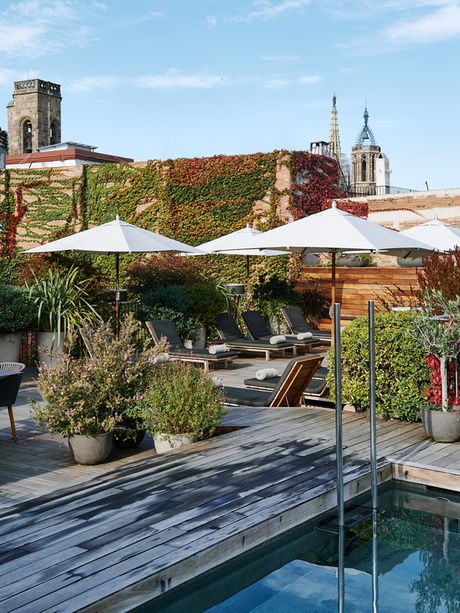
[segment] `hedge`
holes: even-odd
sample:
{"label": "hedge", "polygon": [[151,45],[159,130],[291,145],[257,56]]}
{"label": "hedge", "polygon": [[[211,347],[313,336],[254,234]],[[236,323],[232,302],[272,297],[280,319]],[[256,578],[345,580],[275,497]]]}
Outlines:
{"label": "hedge", "polygon": [[[375,320],[376,404],[377,415],[386,419],[401,419],[415,422],[420,416],[420,408],[424,402],[426,390],[429,384],[429,373],[424,350],[413,335],[413,315],[409,312],[376,313]],[[360,317],[349,324],[342,333],[342,401],[362,410],[369,409],[368,333],[368,317]],[[330,359],[329,384],[334,398],[334,350],[330,351]]]}

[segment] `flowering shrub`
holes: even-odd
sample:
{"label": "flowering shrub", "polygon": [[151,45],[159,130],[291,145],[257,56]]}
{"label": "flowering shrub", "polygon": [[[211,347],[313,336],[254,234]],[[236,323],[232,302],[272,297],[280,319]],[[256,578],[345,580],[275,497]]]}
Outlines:
{"label": "flowering shrub", "polygon": [[67,437],[77,434],[90,435],[114,430],[123,419],[126,413],[144,394],[157,355],[165,350],[163,343],[151,348],[146,341],[141,342],[141,352],[137,352],[139,324],[128,315],[121,329],[119,338],[114,338],[108,323],[89,334],[91,342],[91,356],[77,359],[65,354],[54,367],[44,366],[39,369],[38,387],[45,403],[42,407],[35,402],[33,409],[34,418],[38,424],[54,433]]}
{"label": "flowering shrub", "polygon": [[[437,357],[433,355],[429,355],[426,360],[429,370],[430,386],[426,388],[425,395],[426,399],[432,404],[440,406],[442,403],[442,383],[440,363]],[[455,361],[449,361],[447,367],[447,382],[448,402],[449,406],[460,406],[460,399],[458,398],[455,383]]]}
{"label": "flowering shrub", "polygon": [[174,362],[160,365],[152,372],[149,386],[147,392],[130,413],[137,418],[141,417],[145,429],[168,435],[187,434],[199,439],[206,438],[212,435],[220,423],[224,411],[222,394],[220,390],[203,371],[189,364],[181,362]]}

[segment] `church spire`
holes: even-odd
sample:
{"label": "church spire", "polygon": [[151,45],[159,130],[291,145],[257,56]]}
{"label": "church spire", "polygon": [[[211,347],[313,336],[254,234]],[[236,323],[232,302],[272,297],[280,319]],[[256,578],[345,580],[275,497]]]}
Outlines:
{"label": "church spire", "polygon": [[362,146],[368,146],[370,145],[375,146],[376,144],[375,138],[373,133],[371,129],[369,128],[368,124],[369,114],[367,108],[367,103],[366,101],[365,109],[363,117],[364,117],[364,125],[359,134],[357,139],[356,144]]}
{"label": "church spire", "polygon": [[331,121],[329,135],[329,153],[330,157],[334,158],[341,166],[341,153],[340,138],[339,127],[338,123],[336,101],[336,96],[334,92],[333,99],[333,103],[331,113]]}

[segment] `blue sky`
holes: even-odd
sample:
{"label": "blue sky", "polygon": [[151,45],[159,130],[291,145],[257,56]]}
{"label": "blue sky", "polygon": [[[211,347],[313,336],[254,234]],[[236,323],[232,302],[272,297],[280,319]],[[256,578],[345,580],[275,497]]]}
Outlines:
{"label": "blue sky", "polygon": [[460,187],[459,71],[460,47],[460,2],[451,0],[0,0],[0,126],[6,127],[6,109],[14,80],[37,77],[62,84],[63,138],[97,146],[101,152],[125,155],[138,160],[246,153],[279,149],[308,150],[311,140],[328,140],[331,100],[336,91],[343,152],[349,153],[362,125],[362,115],[366,99],[376,141],[389,157],[392,169],[391,185],[423,189],[427,180],[430,188]]}

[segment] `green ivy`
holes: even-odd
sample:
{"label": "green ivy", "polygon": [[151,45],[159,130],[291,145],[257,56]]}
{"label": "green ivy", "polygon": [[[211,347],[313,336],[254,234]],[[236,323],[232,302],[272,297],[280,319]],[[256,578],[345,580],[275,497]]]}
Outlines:
{"label": "green ivy", "polygon": [[[283,164],[290,170],[293,152],[276,151],[272,153],[158,161],[129,164],[101,164],[72,169],[24,169],[0,172],[0,221],[4,226],[2,233],[2,253],[12,255],[18,246],[42,243],[113,219],[117,213],[123,220],[193,245],[201,243],[242,228],[247,223],[256,223],[259,229],[266,230],[279,225],[279,204],[282,197],[287,196],[292,206],[295,188],[277,189],[276,174],[278,165]],[[211,256],[200,258],[200,265],[205,273],[232,282],[242,282],[247,278],[245,256]],[[289,257],[281,258],[258,258],[251,267],[251,275],[259,275],[265,271],[286,275],[289,265]],[[106,256],[95,258],[96,267],[113,278],[113,260]],[[144,255],[122,257],[121,270],[123,278],[127,264]],[[306,154],[297,151],[296,163],[299,168]],[[256,208],[255,204],[262,201],[265,206]]]}

